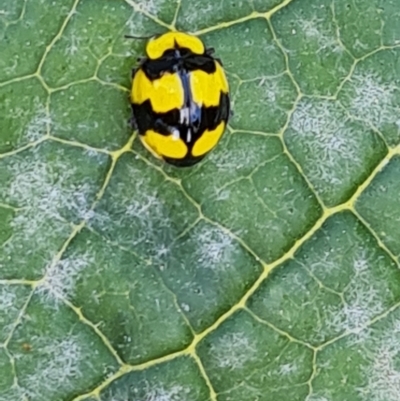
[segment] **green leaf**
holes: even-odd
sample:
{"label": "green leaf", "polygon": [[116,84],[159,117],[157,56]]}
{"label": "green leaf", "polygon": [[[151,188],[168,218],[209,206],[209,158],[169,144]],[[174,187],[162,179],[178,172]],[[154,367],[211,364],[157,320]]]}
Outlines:
{"label": "green leaf", "polygon": [[[55,0],[4,0],[0,12],[0,401],[258,401],[398,401],[400,389],[399,343],[400,339],[400,208],[398,198],[400,191],[400,3],[396,0],[197,0]],[[220,145],[200,164],[188,169],[176,169],[152,158],[128,127],[129,110],[130,71],[144,51],[145,41],[124,39],[124,35],[148,36],[173,28],[198,34],[222,58],[230,84],[234,115]]]}

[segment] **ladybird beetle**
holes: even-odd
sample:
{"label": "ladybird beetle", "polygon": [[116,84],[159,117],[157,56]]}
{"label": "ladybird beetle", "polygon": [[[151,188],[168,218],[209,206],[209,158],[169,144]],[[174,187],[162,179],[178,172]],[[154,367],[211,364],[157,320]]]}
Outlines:
{"label": "ladybird beetle", "polygon": [[160,158],[170,164],[180,167],[192,166],[197,163],[216,146],[225,130],[230,114],[229,86],[220,59],[213,57],[214,49],[207,49],[199,38],[182,32],[170,32],[150,38],[146,47],[146,57],[140,60],[140,66],[132,71],[132,87],[130,95],[132,110],[132,124],[137,129],[142,143],[155,157]]}

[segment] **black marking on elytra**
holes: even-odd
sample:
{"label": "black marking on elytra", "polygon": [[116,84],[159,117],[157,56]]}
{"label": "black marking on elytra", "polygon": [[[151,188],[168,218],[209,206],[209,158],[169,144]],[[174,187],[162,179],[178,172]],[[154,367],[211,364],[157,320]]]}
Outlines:
{"label": "black marking on elytra", "polygon": [[154,113],[150,100],[146,100],[143,104],[132,104],[132,108],[138,128],[139,135],[145,135],[146,131],[153,130],[163,135],[170,135],[174,130],[178,130],[181,138],[185,141],[188,137],[188,128],[192,129],[191,141],[186,141],[189,150],[205,130],[213,130],[223,121],[228,122],[230,115],[230,104],[228,94],[221,93],[219,106],[215,107],[203,107],[199,108],[200,112],[198,125],[180,124],[180,111],[176,109],[171,110],[166,113]]}
{"label": "black marking on elytra", "polygon": [[213,73],[216,69],[214,58],[206,53],[202,55],[195,54],[189,50],[184,48],[178,49],[170,49],[164,52],[163,56],[157,60],[146,59],[142,62],[141,67],[148,78],[148,79],[153,80],[160,78],[164,72],[168,72],[172,73],[182,71],[188,72],[196,70],[201,70],[207,73]]}
{"label": "black marking on elytra", "polygon": [[195,157],[188,154],[185,158],[181,159],[177,159],[169,158],[165,157],[164,160],[168,163],[175,166],[176,167],[190,167],[196,164],[202,160],[205,156],[206,155]]}

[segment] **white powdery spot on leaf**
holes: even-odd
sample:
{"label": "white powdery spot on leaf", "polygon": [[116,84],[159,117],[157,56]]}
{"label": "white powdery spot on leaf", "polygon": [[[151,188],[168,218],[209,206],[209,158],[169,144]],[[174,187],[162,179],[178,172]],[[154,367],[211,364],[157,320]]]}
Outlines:
{"label": "white powdery spot on leaf", "polygon": [[238,332],[236,333],[230,333],[223,336],[218,340],[216,344],[212,344],[210,349],[212,357],[219,368],[241,369],[247,362],[250,362],[258,357],[257,350],[245,333]]}
{"label": "white powdery spot on leaf", "polygon": [[[308,174],[313,180],[322,181],[327,185],[343,184],[343,177],[347,177],[350,166],[360,162],[360,158],[358,153],[359,145],[358,137],[346,119],[341,111],[335,103],[327,101],[320,100],[317,102],[306,101],[299,104],[292,117],[291,123],[291,127],[295,132],[294,141],[299,140],[306,154],[310,161],[307,165],[308,169]],[[318,156],[318,162],[314,161]]]}
{"label": "white powdery spot on leaf", "polygon": [[10,291],[9,287],[2,287],[0,290],[0,311],[6,311],[4,310],[10,311],[11,308],[13,308],[16,300],[16,295],[14,292]]}
{"label": "white powdery spot on leaf", "polygon": [[307,265],[311,271],[324,279],[326,273],[328,274],[328,278],[331,273],[340,274],[342,268],[341,263],[340,253],[335,252],[335,250],[332,249],[324,251],[323,255],[318,255],[318,259],[309,263],[308,265],[303,264],[306,269]]}
{"label": "white powdery spot on leaf", "polygon": [[342,52],[343,50],[333,33],[323,26],[324,20],[315,16],[308,20],[303,19],[300,15],[297,20],[301,32],[304,32],[304,34],[309,41],[315,41],[318,47],[317,52],[318,53],[325,50],[329,50],[333,52]]}
{"label": "white powdery spot on leaf", "polygon": [[221,15],[222,10],[221,5],[222,7],[223,2],[213,2],[212,4],[202,5],[202,7],[198,7],[195,12],[185,14],[185,20],[186,24],[191,25],[197,26],[200,20],[203,22],[208,20],[211,15]]}
{"label": "white powdery spot on leaf", "polygon": [[[17,121],[18,123],[18,128],[19,142],[21,145],[27,142],[36,142],[48,133],[54,126],[54,122],[49,111],[44,104],[43,99],[37,95],[31,100],[32,102],[28,109],[25,104],[16,105],[9,108],[9,117]],[[5,106],[9,105],[9,100],[5,99]],[[22,120],[25,124],[20,124]]]}
{"label": "white powdery spot on leaf", "polygon": [[[289,78],[288,74],[286,72],[276,75],[265,75],[250,83],[244,83],[238,90],[237,95],[242,100],[239,100],[244,109],[238,108],[235,117],[240,121],[255,120],[256,130],[267,132],[278,132],[280,128],[275,124],[271,127],[263,127],[257,122],[260,118],[260,112],[265,113],[264,118],[282,119],[288,112],[289,103],[293,102],[293,85]],[[259,98],[261,104],[263,104],[264,110],[255,109],[253,100],[247,95],[251,93]],[[244,147],[248,150],[250,147]]]}
{"label": "white powdery spot on leaf", "polygon": [[[226,176],[233,180],[237,180],[238,171],[244,168],[247,170],[253,170],[258,167],[262,163],[267,160],[263,159],[262,155],[268,154],[268,145],[264,143],[258,144],[257,148],[240,145],[228,148],[221,146],[216,150],[211,152],[208,157],[208,162],[212,163],[225,177],[222,183],[226,185],[227,183]],[[245,137],[250,134],[240,133],[235,133],[234,136],[241,136]],[[221,182],[222,181],[218,180],[217,183],[220,188]],[[210,177],[210,185],[213,181],[213,177]],[[219,175],[217,173],[214,178],[218,179]],[[224,135],[230,135],[227,131]],[[214,188],[217,192],[219,188]]]}
{"label": "white powdery spot on leaf", "polygon": [[35,151],[32,158],[18,158],[8,169],[12,176],[12,181],[6,190],[6,199],[11,204],[16,204],[21,208],[17,213],[11,223],[14,233],[12,239],[5,244],[4,249],[7,255],[22,251],[27,256],[41,252],[53,257],[54,251],[54,244],[52,240],[62,234],[68,232],[69,223],[62,216],[62,212],[72,212],[77,218],[84,219],[89,210],[88,194],[90,193],[90,185],[86,183],[70,183],[76,169],[69,164],[63,163],[60,159],[54,160],[50,163],[41,160],[40,156]]}
{"label": "white powdery spot on leaf", "polygon": [[[109,231],[111,228],[118,231],[118,240],[121,245],[133,248],[137,251],[137,248],[144,244],[146,252],[149,252],[151,257],[165,261],[165,255],[169,253],[170,247],[172,240],[170,233],[172,224],[170,214],[164,200],[158,196],[154,186],[149,184],[149,180],[141,171],[129,166],[127,175],[135,178],[134,187],[127,190],[127,186],[123,183],[119,184],[110,191],[111,203],[113,207],[107,210],[98,208],[92,215],[89,224],[92,228],[102,231]],[[175,200],[179,208],[179,200]],[[121,227],[126,228],[121,231]]]}
{"label": "white powdery spot on leaf", "polygon": [[146,400],[151,401],[185,401],[188,393],[189,393],[189,389],[185,389],[179,385],[175,385],[169,388],[166,388],[162,386],[146,390]]}
{"label": "white powdery spot on leaf", "polygon": [[[220,148],[217,153],[217,151],[212,151],[208,158],[209,162],[213,163],[216,167],[221,173],[234,173],[244,167],[248,166],[247,162],[248,163],[252,163],[252,159],[254,159],[254,155],[249,150],[243,148],[228,149],[224,149]],[[211,183],[213,181],[210,179]]]}
{"label": "white powdery spot on leaf", "polygon": [[282,90],[280,87],[279,81],[276,78],[268,79],[265,77],[260,80],[258,86],[263,88],[264,90],[263,98],[266,102],[271,103],[272,107],[279,109],[279,105],[277,104],[277,100],[283,95]]}
{"label": "white powdery spot on leaf", "polygon": [[69,391],[73,389],[76,380],[83,376],[80,365],[82,361],[86,361],[86,356],[77,336],[71,336],[69,337],[57,340],[49,338],[33,338],[32,342],[39,351],[40,354],[35,359],[36,364],[34,372],[27,376],[26,381],[25,390],[34,400],[45,399],[55,399],[50,395],[63,391]]}
{"label": "white powdery spot on leaf", "polygon": [[[261,89],[259,93],[261,102],[267,107],[270,113],[278,112],[283,113],[286,115],[288,111],[287,106],[283,106],[280,104],[282,100],[289,99],[293,98],[293,88],[291,83],[288,83],[288,77],[287,72],[278,76],[265,76],[260,79],[258,86]],[[251,113],[250,116],[253,119],[258,119],[260,115]],[[274,48],[272,45],[271,52]]]}
{"label": "white powdery spot on leaf", "polygon": [[134,387],[132,386],[128,388],[118,388],[110,401],[125,401],[129,399],[148,401],[185,401],[189,399],[188,397],[191,392],[191,390],[178,384],[172,384],[167,387],[165,384],[157,383],[156,384],[145,381],[138,384]]}
{"label": "white powdery spot on leaf", "polygon": [[[160,199],[155,193],[143,193],[138,190],[137,194],[141,194],[135,198],[137,199],[127,199],[124,219],[134,219],[138,222],[140,229],[137,233],[138,234],[133,241],[133,246],[144,242],[149,243],[154,242],[154,240],[157,236],[157,232],[164,227],[168,227],[170,220],[167,213],[166,213],[164,205]],[[160,256],[169,251],[162,245],[166,244],[153,244],[158,246],[154,247],[154,251],[160,250]]]}
{"label": "white powdery spot on leaf", "polygon": [[134,217],[143,219],[143,222],[147,224],[152,225],[151,219],[148,219],[153,212],[157,214],[161,213],[161,204],[159,200],[156,195],[144,194],[139,201],[134,199],[126,206],[126,215],[130,217]]}
{"label": "white powdery spot on leaf", "polygon": [[224,189],[217,192],[215,196],[215,201],[224,201],[229,200],[229,199],[231,195],[231,190],[229,189],[224,188]]}
{"label": "white powdery spot on leaf", "polygon": [[197,261],[202,268],[218,269],[225,270],[233,265],[237,252],[237,248],[232,238],[221,230],[213,227],[207,228],[204,227],[199,230],[195,230],[194,238],[196,238],[196,255],[195,257]]}
{"label": "white powdery spot on leaf", "polygon": [[23,140],[27,140],[30,142],[34,142],[38,140],[45,135],[46,135],[52,124],[52,119],[45,107],[42,105],[38,105],[36,112],[32,119],[29,122],[25,128],[23,136]]}
{"label": "white powdery spot on leaf", "polygon": [[379,128],[386,124],[399,123],[399,116],[400,108],[395,103],[395,91],[398,89],[394,83],[384,83],[378,75],[370,73],[363,75],[362,74],[354,75],[351,79],[351,93],[349,94],[350,108],[351,113],[357,117],[370,123]]}
{"label": "white powdery spot on leaf", "polygon": [[8,286],[2,286],[0,289],[0,326],[2,335],[6,335],[14,324],[15,323],[15,319],[19,311],[16,306],[17,298],[17,294],[14,292],[12,287]]}
{"label": "white powdery spot on leaf", "polygon": [[9,3],[6,8],[4,5],[0,6],[5,8],[0,8],[0,16],[3,20],[3,17],[6,21],[10,16],[12,21],[12,17],[16,15],[18,11],[17,5],[19,5],[16,3]]}
{"label": "white powdery spot on leaf", "polygon": [[62,302],[63,299],[69,299],[73,294],[77,278],[82,270],[93,263],[94,263],[94,258],[87,253],[80,255],[73,255],[65,259],[60,260],[55,264],[50,263],[46,269],[44,275],[44,279],[36,289],[37,292],[41,300],[46,303],[54,303],[57,305]]}
{"label": "white powdery spot on leaf", "polygon": [[400,372],[396,369],[394,360],[398,353],[398,349],[392,349],[387,346],[383,346],[375,356],[372,366],[368,371],[369,382],[367,386],[368,401],[398,401],[400,392]]}
{"label": "white powdery spot on leaf", "polygon": [[289,376],[292,374],[297,372],[299,367],[294,363],[289,363],[279,366],[278,370],[278,374],[281,376]]}
{"label": "white powdery spot on leaf", "polygon": [[[135,36],[144,35],[146,34],[146,31],[143,18],[140,18],[142,14],[141,14],[134,12],[130,18],[129,18],[125,24],[127,31],[127,35]],[[127,48],[126,55],[128,57],[132,55],[131,50],[131,46],[130,44]],[[127,46],[128,46],[129,42],[128,41]]]}
{"label": "white powdery spot on leaf", "polygon": [[330,326],[336,330],[350,332],[354,333],[362,337],[367,335],[367,331],[364,331],[366,326],[371,320],[374,317],[385,310],[382,300],[382,291],[379,285],[376,281],[371,273],[375,261],[367,257],[366,252],[362,251],[354,257],[353,264],[354,275],[345,292],[346,301],[340,310],[330,310]]}
{"label": "white powdery spot on leaf", "polygon": [[29,400],[29,393],[24,389],[17,385],[13,385],[10,390],[6,391],[1,390],[3,391],[0,393],[0,401],[11,401],[9,400],[16,401],[24,401]]}
{"label": "white powdery spot on leaf", "polygon": [[167,4],[168,0],[135,0],[135,4],[137,4],[142,11],[155,15],[159,14],[162,8],[163,7]]}
{"label": "white powdery spot on leaf", "polygon": [[389,329],[385,335],[377,341],[373,339],[372,349],[365,349],[369,364],[363,365],[362,369],[367,382],[366,386],[358,389],[359,393],[365,401],[398,401],[400,392],[400,371],[398,362],[399,360],[399,340],[400,328],[399,321],[395,321],[392,331]]}
{"label": "white powdery spot on leaf", "polygon": [[307,397],[305,401],[331,401],[331,398],[327,398],[326,396],[322,396],[317,394],[312,394],[308,396]]}
{"label": "white powdery spot on leaf", "polygon": [[67,56],[72,56],[79,52],[81,39],[78,35],[74,34],[76,33],[71,33],[70,35],[66,37],[67,44],[65,48],[64,54]]}
{"label": "white powdery spot on leaf", "polygon": [[[219,170],[226,171],[236,170],[238,168],[236,162],[235,164],[236,158],[232,157],[231,153],[225,149],[219,149],[219,151],[212,151],[208,157],[208,161],[215,165]],[[239,158],[238,165],[242,166],[241,160],[242,158],[240,152],[240,148],[237,153]],[[244,153],[243,156],[244,158]]]}

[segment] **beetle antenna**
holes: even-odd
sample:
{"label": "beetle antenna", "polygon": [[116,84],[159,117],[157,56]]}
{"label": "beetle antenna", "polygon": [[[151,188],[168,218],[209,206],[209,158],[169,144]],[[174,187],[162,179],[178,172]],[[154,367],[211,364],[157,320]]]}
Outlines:
{"label": "beetle antenna", "polygon": [[144,40],[149,39],[157,35],[155,34],[151,34],[153,35],[145,36],[138,36],[128,35],[124,35],[125,38],[129,39],[133,39]]}

